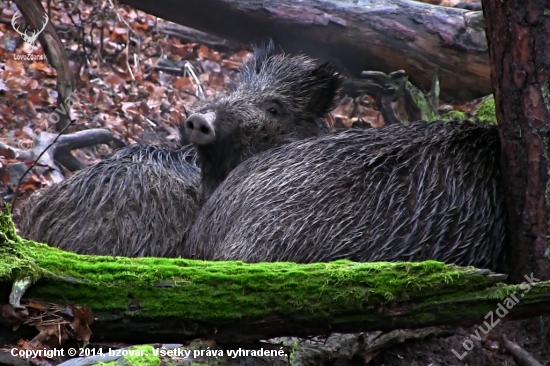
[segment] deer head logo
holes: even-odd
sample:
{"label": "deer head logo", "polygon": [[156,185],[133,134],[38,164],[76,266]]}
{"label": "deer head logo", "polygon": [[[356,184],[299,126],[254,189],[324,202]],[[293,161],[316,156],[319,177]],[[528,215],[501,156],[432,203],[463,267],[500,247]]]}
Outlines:
{"label": "deer head logo", "polygon": [[42,28],[39,30],[34,30],[31,35],[27,34],[27,31],[23,32],[21,32],[18,28],[16,24],[16,20],[22,15],[18,11],[13,15],[11,23],[15,31],[20,34],[25,42],[29,44],[33,48],[38,37],[42,32],[45,28],[47,24],[49,19],[47,15],[48,14],[44,14],[44,18],[45,18]]}

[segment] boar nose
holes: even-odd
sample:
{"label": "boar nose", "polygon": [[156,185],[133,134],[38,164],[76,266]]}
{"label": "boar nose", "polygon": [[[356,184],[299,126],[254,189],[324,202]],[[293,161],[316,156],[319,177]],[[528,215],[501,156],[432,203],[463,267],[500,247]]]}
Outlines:
{"label": "boar nose", "polygon": [[211,112],[203,114],[197,113],[189,116],[185,122],[185,132],[188,138],[191,143],[199,145],[203,145],[208,144],[213,142],[215,138],[215,132],[213,122],[215,119],[215,113]]}

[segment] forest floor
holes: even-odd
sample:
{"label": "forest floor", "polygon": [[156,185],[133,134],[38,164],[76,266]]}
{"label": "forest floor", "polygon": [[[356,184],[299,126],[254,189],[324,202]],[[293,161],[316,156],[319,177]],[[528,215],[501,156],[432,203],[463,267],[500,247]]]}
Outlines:
{"label": "forest floor", "polygon": [[[503,335],[530,353],[541,365],[550,365],[550,334],[549,330],[550,322],[548,318],[537,318],[517,321],[501,322],[486,335],[477,328],[488,329],[484,324],[485,319],[480,319],[479,324],[468,328],[459,327],[454,335],[446,337],[435,337],[419,341],[410,341],[384,350],[377,355],[369,365],[382,366],[441,366],[445,365],[484,366],[503,366],[524,365],[515,361],[513,357],[505,348],[502,339]],[[463,343],[468,340],[472,340],[473,347],[468,352]],[[456,356],[453,350],[462,358]],[[481,341],[476,340],[480,335]],[[468,341],[466,347],[471,346]]]}
{"label": "forest floor", "polygon": [[[174,35],[167,35],[160,30],[170,23],[125,6],[114,5],[110,0],[93,1],[71,2],[49,2],[49,18],[55,25],[64,44],[72,70],[77,77],[76,93],[78,100],[70,111],[71,124],[68,133],[93,128],[107,128],[114,134],[115,140],[111,143],[73,151],[77,158],[89,165],[111,155],[117,148],[135,144],[153,144],[170,148],[178,147],[178,125],[185,120],[185,110],[189,112],[206,100],[223,93],[236,71],[251,54],[246,48],[227,51],[213,49],[201,44],[184,42]],[[10,24],[16,9],[13,3],[0,9],[0,143],[21,148],[31,148],[41,132],[55,132],[56,125],[47,119],[57,107],[56,70],[46,61],[17,61],[14,56],[30,53],[44,54],[39,43],[31,50]],[[380,352],[368,364],[393,366],[466,365],[517,365],[503,345],[502,335],[530,352],[542,365],[550,365],[550,321],[534,320],[515,321],[499,324],[479,341],[472,338],[476,328],[458,328],[455,335],[418,341],[408,341]],[[384,121],[372,98],[366,96],[356,99],[345,97],[332,113],[334,128],[375,127],[383,125]],[[52,184],[51,172],[60,168],[55,166],[36,167],[20,186],[21,196],[19,204],[23,204],[28,196],[36,190]],[[0,203],[9,202],[18,181],[18,176],[10,176],[8,165],[20,161],[0,148]],[[472,114],[477,104],[476,100],[466,105],[454,105],[453,109]],[[461,360],[453,353],[453,349],[460,355],[465,352],[463,341],[472,339],[474,346]],[[28,168],[33,161],[24,161]],[[67,171],[61,172],[66,177],[71,174]]]}

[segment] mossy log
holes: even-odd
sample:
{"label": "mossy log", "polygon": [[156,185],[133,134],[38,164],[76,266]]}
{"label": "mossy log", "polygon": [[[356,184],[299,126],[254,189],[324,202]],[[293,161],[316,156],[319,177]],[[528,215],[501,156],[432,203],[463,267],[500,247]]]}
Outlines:
{"label": "mossy log", "polygon": [[324,335],[335,332],[346,333],[374,330],[410,329],[442,324],[467,325],[484,322],[487,314],[515,296],[520,300],[510,308],[507,317],[516,319],[550,312],[550,282],[516,285],[501,284],[505,276],[473,268],[463,268],[432,261],[417,263],[355,263],[348,261],[302,265],[290,263],[271,263],[247,264],[240,262],[210,262],[179,259],[135,258],[78,255],[20,238],[17,234],[8,212],[0,215],[0,277],[3,305],[9,301],[14,307],[19,303],[11,284],[31,279],[32,286],[19,292],[26,299],[38,299],[55,303],[88,306],[93,312],[92,340],[122,340],[135,343],[183,341],[202,337],[213,339],[221,343],[243,343],[280,336],[299,336]]}

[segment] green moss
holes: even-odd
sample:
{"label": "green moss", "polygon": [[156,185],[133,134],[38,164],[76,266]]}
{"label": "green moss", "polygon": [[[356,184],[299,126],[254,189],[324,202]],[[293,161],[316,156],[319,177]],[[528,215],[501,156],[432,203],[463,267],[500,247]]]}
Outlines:
{"label": "green moss", "polygon": [[468,119],[468,115],[464,112],[463,112],[456,110],[452,110],[442,115],[442,118],[446,120],[463,120]]}
{"label": "green moss", "polygon": [[478,106],[475,116],[479,122],[490,124],[497,124],[497,121],[495,109],[495,102],[493,96],[488,98]]}
{"label": "green moss", "polygon": [[150,345],[141,345],[139,346],[130,347],[129,350],[138,351],[137,353],[141,353],[143,355],[137,355],[139,354],[128,356],[124,356],[124,362],[131,366],[159,366],[161,361],[159,356],[153,356],[153,347]]}
{"label": "green moss", "polygon": [[[378,311],[381,306],[388,309],[405,301],[415,301],[415,308],[406,310],[415,324],[425,324],[447,314],[452,320],[458,314],[475,318],[494,308],[496,300],[501,300],[516,287],[495,284],[493,278],[480,273],[474,268],[463,268],[434,261],[411,263],[398,262],[356,263],[344,260],[329,263],[299,264],[285,262],[246,264],[238,261],[214,262],[180,259],[154,258],[135,258],[77,255],[18,237],[7,212],[0,215],[0,269],[1,281],[8,282],[30,274],[41,284],[29,289],[24,296],[55,302],[60,301],[90,307],[97,318],[106,321],[104,314],[164,319],[174,317],[187,320],[189,324],[199,322],[220,324],[248,319],[260,319],[275,313],[293,322],[359,322],[370,324],[396,323],[391,311]],[[524,299],[549,291],[550,282],[533,288]],[[130,302],[139,302],[139,311],[128,311]]]}
{"label": "green moss", "polygon": [[16,234],[16,230],[11,218],[11,211],[8,205],[4,211],[0,216],[0,256],[6,260],[0,261],[0,278],[9,278],[15,281],[26,277],[30,277],[33,283],[45,274],[43,269],[36,265],[29,253],[25,249],[24,241]]}
{"label": "green moss", "polygon": [[289,357],[289,365],[294,365],[294,363],[296,356],[296,352],[298,348],[298,342],[297,340],[293,342],[292,345]]}
{"label": "green moss", "polygon": [[[239,261],[229,262],[212,262],[193,260],[157,258],[135,258],[77,255],[18,237],[8,213],[0,214],[0,230],[7,244],[0,246],[0,279],[13,280],[19,276],[29,274],[40,280],[41,285],[32,287],[27,292],[27,296],[55,300],[62,298],[75,305],[84,305],[94,309],[94,313],[120,311],[130,316],[163,317],[177,316],[203,321],[235,320],[244,317],[261,317],[275,311],[281,314],[292,314],[296,320],[329,318],[337,313],[369,308],[374,304],[384,304],[420,296],[441,295],[454,290],[457,285],[464,284],[470,290],[477,287],[482,288],[490,281],[486,276],[476,276],[475,282],[471,280],[473,268],[465,269],[433,261],[414,263],[354,263],[350,261],[340,261],[303,265],[285,262],[248,264]],[[128,311],[129,295],[138,301],[141,311]]]}
{"label": "green moss", "polygon": [[425,97],[423,93],[415,87],[409,82],[407,82],[407,87],[414,102],[416,106],[420,109],[421,113],[421,120],[428,121],[433,121],[439,119],[439,116],[437,112],[431,104],[429,100]]}
{"label": "green moss", "polygon": [[455,110],[454,110],[449,113],[449,118],[454,119],[467,119],[468,117],[468,115],[464,112],[459,111]]}
{"label": "green moss", "polygon": [[140,345],[121,350],[123,356],[119,357],[116,361],[106,362],[99,362],[95,363],[96,365],[107,366],[105,365],[114,366],[124,365],[133,366],[158,366],[161,364],[161,360],[159,356],[154,356],[153,349],[153,345]]}
{"label": "green moss", "polygon": [[[90,258],[85,263],[56,255],[48,259],[45,251],[38,261],[40,266],[55,267],[54,271],[76,278],[89,277],[87,283],[72,283],[55,288],[44,288],[44,294],[72,297],[74,301],[84,296],[89,301],[96,297],[101,304],[94,304],[93,308],[107,310],[124,309],[128,303],[127,294],[120,294],[120,289],[126,286],[134,298],[140,299],[140,307],[150,315],[181,316],[183,310],[189,317],[205,320],[212,317],[224,319],[237,319],[244,315],[261,317],[269,312],[270,304],[276,304],[280,313],[291,313],[304,306],[313,306],[312,310],[330,315],[332,304],[352,309],[360,302],[374,301],[383,303],[401,299],[408,293],[423,290],[429,293],[431,288],[461,279],[459,270],[451,270],[439,262],[427,262],[414,264],[396,263],[376,263],[359,265],[348,262],[302,266],[289,263],[246,265],[240,262],[216,262],[212,263],[182,260],[161,260],[157,259],[135,260],[119,258]],[[155,282],[168,281],[170,288],[155,288]],[[319,298],[328,293],[333,297],[328,303],[319,302]],[[105,298],[111,298],[110,303],[104,303]],[[105,292],[112,292],[112,296],[105,296]],[[250,297],[251,292],[255,294],[255,298]]]}

